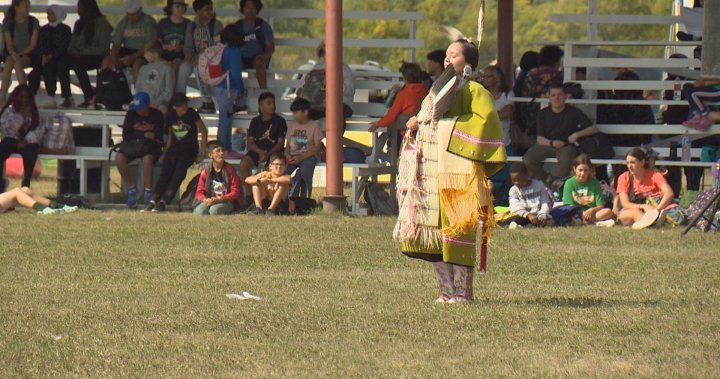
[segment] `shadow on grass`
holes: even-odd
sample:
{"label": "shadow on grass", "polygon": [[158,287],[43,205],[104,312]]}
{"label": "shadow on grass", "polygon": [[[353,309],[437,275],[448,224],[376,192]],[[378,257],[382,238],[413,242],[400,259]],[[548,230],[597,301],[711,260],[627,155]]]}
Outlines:
{"label": "shadow on grass", "polygon": [[498,304],[505,304],[524,305],[550,307],[583,308],[614,307],[654,307],[659,305],[659,302],[655,300],[635,301],[619,300],[609,300],[601,298],[586,297],[582,296],[580,297],[560,297],[538,298],[527,300],[500,300],[484,299],[480,300],[481,303]]}

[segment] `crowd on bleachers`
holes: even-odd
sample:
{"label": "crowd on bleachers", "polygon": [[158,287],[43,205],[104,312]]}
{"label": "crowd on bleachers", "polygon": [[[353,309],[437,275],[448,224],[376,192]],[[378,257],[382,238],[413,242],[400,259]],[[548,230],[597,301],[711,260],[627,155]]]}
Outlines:
{"label": "crowd on bleachers", "polygon": [[[145,211],[163,211],[176,194],[190,166],[209,155],[212,162],[205,167],[197,190],[198,214],[228,213],[227,204],[253,212],[283,213],[291,209],[290,196],[311,197],[313,171],[322,150],[322,131],[315,120],[325,115],[310,101],[300,98],[292,104],[293,121],[289,124],[276,114],[274,96],[266,91],[258,100],[260,114],[251,121],[245,156],[232,150],[231,115],[247,107],[242,71],[254,68],[260,89],[267,89],[267,65],[274,51],[273,30],[258,15],[264,4],[259,0],[240,0],[241,20],[226,26],[214,17],[212,0],[193,0],[194,20],[186,19],[187,5],[183,0],[168,0],[160,22],[144,12],[140,0],[126,0],[125,15],[114,28],[99,9],[96,0],[78,0],[78,20],[72,28],[64,24],[65,11],[56,5],[47,8],[48,23],[42,26],[30,13],[29,0],[12,0],[2,26],[5,46],[0,101],[3,105],[0,156],[3,160],[13,153],[21,153],[25,167],[33,167],[38,154],[34,131],[39,126],[34,96],[39,90],[41,78],[53,104],[59,80],[62,99],[59,107],[99,108],[115,99],[104,99],[105,79],[127,67],[135,89],[123,127],[123,142],[115,158],[128,195],[127,204],[134,209],[141,192],[129,172],[129,162],[139,158],[144,170],[142,197]],[[654,124],[657,118],[649,105],[599,105],[595,123],[580,109],[565,102],[570,97],[583,97],[582,89],[574,83],[562,83],[562,49],[549,45],[537,52],[527,52],[523,56],[511,90],[508,76],[497,66],[484,67],[476,78],[494,97],[508,155],[523,156],[523,164],[509,165],[492,178],[497,204],[509,204],[509,211],[498,215],[500,224],[513,226],[590,223],[606,226],[616,219],[626,225],[649,226],[648,219],[663,219],[646,204],[635,207],[633,190],[657,197],[653,209],[666,210],[681,187],[679,169],[643,169],[652,156],[646,156],[647,150],[633,149],[626,155],[627,166],[614,166],[610,176],[606,167],[593,168],[590,158],[614,158],[601,156],[603,146],[639,147],[652,141],[649,134],[604,136],[609,143],[586,147],[587,137],[600,136],[596,124]],[[433,80],[442,73],[445,59],[443,50],[428,53],[427,73],[414,63],[404,63],[400,70],[405,84],[395,89],[386,116],[370,124],[370,132],[382,128],[403,137],[405,121],[417,111]],[[664,107],[661,122],[705,130],[720,119],[720,113],[706,105],[720,99],[720,81],[702,79],[683,87],[682,96],[689,105]],[[197,111],[188,106],[185,95],[192,72],[197,77],[216,75],[215,81],[197,80],[203,103]],[[344,67],[343,101],[345,118],[352,116],[354,87],[350,67]],[[215,112],[216,103],[220,114],[216,141],[208,145],[207,130],[198,113]],[[599,98],[642,99],[644,95],[640,90],[600,91]],[[685,168],[688,190],[699,191],[702,168]],[[75,71],[84,99],[76,106],[70,92],[70,70]],[[640,80],[632,69],[617,68],[615,80]],[[558,170],[551,174],[542,166],[545,158],[558,158]],[[514,102],[513,97],[549,98],[549,106],[542,108],[538,101]],[[223,159],[241,158],[239,178]],[[719,143],[717,135],[693,142],[693,147]],[[152,183],[153,165],[163,163],[159,181]],[[88,73],[98,69],[97,86],[92,86]],[[323,69],[324,45],[318,47],[319,69]],[[13,71],[19,86],[8,96]],[[267,171],[252,175],[255,166],[268,167]],[[219,57],[209,57],[206,51],[218,51]],[[30,186],[30,177],[26,174],[22,186]],[[398,145],[388,147],[397,155]],[[686,78],[668,76],[669,81]],[[662,95],[672,98],[673,90]],[[297,170],[295,177],[285,176]]]}

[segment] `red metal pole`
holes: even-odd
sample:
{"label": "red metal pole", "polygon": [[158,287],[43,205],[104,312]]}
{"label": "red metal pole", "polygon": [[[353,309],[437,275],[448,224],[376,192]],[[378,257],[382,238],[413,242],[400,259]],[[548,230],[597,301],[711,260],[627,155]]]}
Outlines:
{"label": "red metal pole", "polygon": [[514,0],[500,0],[498,3],[498,18],[497,22],[498,40],[498,66],[501,68],[509,82],[508,85],[512,87],[514,79],[513,62],[513,6]]}
{"label": "red metal pole", "polygon": [[342,0],[327,0],[325,4],[325,12],[326,26],[325,30],[326,50],[326,155],[326,195],[323,201],[323,207],[326,212],[345,211],[345,199],[343,193],[342,166],[343,160],[342,152],[343,148],[342,143],[343,106],[342,99]]}

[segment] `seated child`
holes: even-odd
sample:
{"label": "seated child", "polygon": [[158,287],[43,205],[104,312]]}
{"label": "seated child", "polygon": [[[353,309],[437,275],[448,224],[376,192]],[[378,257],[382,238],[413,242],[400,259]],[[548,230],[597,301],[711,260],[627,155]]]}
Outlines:
{"label": "seated child", "polygon": [[276,215],[288,213],[289,200],[288,196],[291,183],[291,176],[285,173],[285,167],[287,163],[286,157],[281,152],[270,157],[269,164],[269,171],[264,171],[245,179],[245,183],[252,185],[252,192],[255,208],[248,213],[259,214]]}
{"label": "seated child", "polygon": [[[291,110],[294,121],[289,124],[287,133],[286,144],[287,161],[288,165],[286,173],[291,174],[297,169],[290,192],[290,196],[311,197],[314,170],[317,160],[316,155],[319,151],[321,146],[322,132],[321,128],[318,122],[310,119],[309,115],[311,103],[306,99],[302,98],[297,98],[291,105]],[[303,183],[305,185],[300,188]]]}
{"label": "seated child", "polygon": [[529,225],[542,227],[553,223],[549,213],[551,201],[549,197],[547,189],[541,181],[534,179],[530,179],[527,167],[522,162],[515,162],[510,168],[510,178],[513,185],[509,191],[510,217],[497,222],[502,226],[508,225],[512,229]]}
{"label": "seated child", "polygon": [[0,194],[0,215],[19,206],[37,211],[37,214],[46,215],[60,213],[68,213],[76,211],[79,207],[65,205],[61,204],[36,194],[28,187],[23,186]]}
{"label": "seated child", "polygon": [[135,88],[137,92],[147,92],[150,96],[150,106],[161,111],[165,116],[168,111],[168,106],[175,89],[175,74],[171,65],[162,58],[163,49],[161,44],[158,40],[154,40],[146,45],[144,52],[144,58],[149,62],[141,67],[135,84]]}
{"label": "seated child", "polygon": [[577,205],[581,206],[583,210],[582,217],[583,224],[594,224],[599,226],[612,227],[615,223],[614,219],[615,215],[611,209],[605,207],[601,187],[599,181],[591,174],[595,171],[588,155],[582,154],[575,158],[573,162],[573,168],[574,176],[570,178],[565,182],[563,192],[563,205]]}
{"label": "seated child", "polygon": [[[240,166],[240,174],[241,178],[245,179],[249,177],[253,167],[263,164],[268,161],[268,158],[272,155],[283,151],[285,142],[285,136],[287,132],[287,124],[284,118],[277,114],[274,94],[270,92],[264,92],[258,97],[258,102],[260,114],[252,119],[248,130],[247,143],[247,153],[242,159]],[[246,183],[245,188],[245,194],[251,194],[250,185]]]}
{"label": "seated child", "polygon": [[242,194],[241,190],[240,179],[237,175],[234,168],[224,160],[225,148],[219,141],[210,141],[207,148],[212,162],[204,166],[200,174],[196,192],[196,200],[200,203],[194,208],[193,215],[224,215],[231,214],[235,211],[236,205]]}

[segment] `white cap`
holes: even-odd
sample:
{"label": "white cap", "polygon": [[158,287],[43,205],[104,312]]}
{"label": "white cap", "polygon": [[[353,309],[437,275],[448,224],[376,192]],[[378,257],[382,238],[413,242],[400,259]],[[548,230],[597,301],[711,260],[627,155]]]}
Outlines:
{"label": "white cap", "polygon": [[126,0],[126,13],[135,13],[139,11],[142,7],[142,5],[141,0]]}

